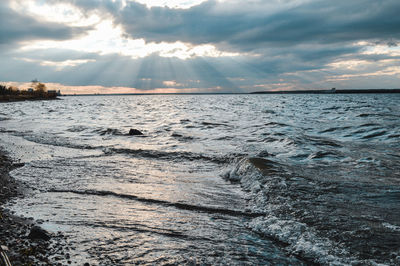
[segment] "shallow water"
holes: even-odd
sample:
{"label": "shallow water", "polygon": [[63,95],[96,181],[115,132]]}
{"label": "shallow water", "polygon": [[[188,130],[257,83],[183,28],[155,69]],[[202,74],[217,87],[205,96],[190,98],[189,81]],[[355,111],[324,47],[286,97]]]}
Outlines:
{"label": "shallow water", "polygon": [[[85,261],[95,264],[186,264],[308,264],[312,262],[326,264],[400,264],[400,95],[381,94],[373,95],[188,95],[63,97],[60,101],[8,103],[0,105],[0,145],[26,165],[13,171],[12,175],[32,188],[30,195],[12,202],[9,207],[19,214],[42,220],[45,229],[64,232],[75,250],[71,253],[74,263]],[[131,136],[127,134],[132,127],[141,130],[144,136]]]}

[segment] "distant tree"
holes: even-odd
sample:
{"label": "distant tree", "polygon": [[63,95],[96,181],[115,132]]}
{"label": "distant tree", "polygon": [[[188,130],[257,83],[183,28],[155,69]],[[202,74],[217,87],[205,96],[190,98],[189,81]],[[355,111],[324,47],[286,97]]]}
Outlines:
{"label": "distant tree", "polygon": [[8,89],[10,95],[15,94],[16,88],[13,86],[9,86]]}
{"label": "distant tree", "polygon": [[0,83],[0,93],[1,95],[5,95],[7,90],[7,87],[5,85],[1,85]]}
{"label": "distant tree", "polygon": [[47,90],[46,86],[45,84],[40,82],[39,82],[36,78],[31,81],[31,85],[35,92],[35,94],[42,96],[44,96]]}
{"label": "distant tree", "polygon": [[40,95],[44,95],[47,90],[46,85],[44,83],[38,82],[35,86],[34,88],[36,92]]}

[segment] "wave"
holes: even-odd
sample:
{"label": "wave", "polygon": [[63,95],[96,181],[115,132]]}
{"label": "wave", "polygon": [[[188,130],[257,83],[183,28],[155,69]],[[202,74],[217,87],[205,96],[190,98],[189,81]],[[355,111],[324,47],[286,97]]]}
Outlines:
{"label": "wave", "polygon": [[211,162],[218,164],[224,164],[229,163],[239,155],[236,153],[229,154],[226,156],[211,155],[182,151],[171,151],[153,150],[141,149],[119,148],[111,146],[103,146],[105,145],[94,146],[90,144],[86,144],[72,143],[73,139],[63,138],[58,136],[46,135],[31,135],[30,132],[19,132],[3,129],[0,128],[0,133],[10,133],[16,136],[20,136],[27,140],[35,143],[59,147],[83,150],[98,150],[107,155],[119,154],[144,158],[152,159],[176,161],[192,161],[201,160]]}
{"label": "wave", "polygon": [[102,150],[107,154],[122,154],[147,158],[156,159],[161,159],[173,161],[194,161],[199,160],[208,161],[216,163],[221,164],[229,163],[234,157],[235,159],[236,154],[229,155],[221,157],[201,154],[189,152],[181,151],[171,151],[151,150],[139,149],[117,148],[109,148],[107,147]]}
{"label": "wave", "polygon": [[379,126],[379,124],[373,123],[365,123],[367,124],[363,124],[358,127],[366,127]]}
{"label": "wave", "polygon": [[68,128],[67,131],[72,132],[81,132],[86,130],[89,129],[87,126],[79,125],[75,125],[73,126]]}
{"label": "wave", "polygon": [[372,117],[388,117],[386,118],[391,117],[396,118],[400,117],[398,114],[394,113],[362,113],[356,116],[363,118]]}
{"label": "wave", "polygon": [[[251,193],[252,197],[252,211],[266,212],[266,215],[258,217],[250,222],[248,226],[252,230],[263,236],[285,244],[287,252],[305,259],[310,259],[318,263],[335,263],[342,260],[334,253],[339,253],[344,251],[335,252],[332,244],[329,239],[317,237],[311,228],[305,223],[299,221],[291,215],[282,215],[281,212],[292,212],[292,204],[287,197],[283,197],[284,193],[288,191],[288,184],[282,172],[283,170],[280,165],[268,160],[263,160],[259,158],[244,158],[237,163],[234,168],[225,173],[224,177],[232,181],[240,182],[243,188]],[[317,261],[321,258],[329,258],[329,260],[321,261]],[[273,169],[273,171],[264,171],[267,169]],[[280,167],[282,171],[277,171]]]}
{"label": "wave", "polygon": [[[95,129],[90,131],[90,133],[93,133],[97,135],[104,136],[108,135],[115,136],[129,136],[128,132],[125,133],[120,130],[121,129],[111,128],[97,128]],[[67,129],[67,131],[72,132],[81,132],[90,130],[90,128],[86,126],[80,125],[76,125]]]}
{"label": "wave", "polygon": [[390,139],[395,138],[400,138],[400,134],[390,134],[392,135],[389,135],[386,137]]}
{"label": "wave", "polygon": [[175,132],[171,134],[171,138],[172,137],[176,138],[182,141],[190,141],[194,140],[194,137],[190,136],[186,136],[186,135]]}
{"label": "wave", "polygon": [[333,158],[338,158],[338,156],[335,152],[331,151],[317,151],[309,156],[310,159],[316,159]]}
{"label": "wave", "polygon": [[290,126],[284,123],[276,122],[272,121],[274,122],[269,122],[264,125],[266,126],[278,127],[276,126],[284,127],[288,127]]}
{"label": "wave", "polygon": [[381,131],[375,132],[364,136],[361,138],[366,139],[368,139],[377,137],[385,135],[388,132],[384,130]]}
{"label": "wave", "polygon": [[139,197],[134,195],[128,194],[123,194],[110,191],[86,190],[69,190],[55,189],[51,189],[47,192],[62,193],[70,193],[83,195],[106,196],[110,196],[117,197],[123,199],[133,200],[144,203],[160,205],[168,207],[172,207],[184,210],[202,212],[215,214],[219,214],[233,216],[248,217],[252,218],[261,216],[265,215],[264,213],[250,212],[246,212],[238,210],[219,208],[205,206],[186,204],[188,203],[171,202],[163,200]]}
{"label": "wave", "polygon": [[322,110],[337,110],[343,108],[342,106],[331,106],[333,107],[322,108]]}
{"label": "wave", "polygon": [[70,148],[75,149],[93,150],[96,149],[103,148],[103,146],[95,147],[97,146],[92,146],[88,144],[82,144],[74,143],[70,142],[67,138],[54,137],[50,135],[30,135],[23,133],[19,132],[18,134],[14,134],[20,136],[29,141],[35,142],[35,143],[48,145],[53,146]]}
{"label": "wave", "polygon": [[[381,218],[384,212],[398,208],[396,204],[399,199],[393,200],[393,192],[389,195],[385,193],[381,185],[368,185],[344,181],[324,179],[314,175],[309,176],[299,165],[291,167],[280,162],[276,159],[273,160],[255,157],[241,159],[232,167],[223,173],[223,177],[233,182],[239,182],[244,189],[250,193],[250,211],[265,214],[252,220],[249,224],[249,228],[264,236],[286,244],[286,250],[293,255],[322,264],[368,264],[383,263],[396,264],[400,254],[399,250],[392,249],[400,244],[400,231],[393,230],[388,224],[396,224],[398,216],[394,215],[386,220]],[[370,195],[379,194],[383,199],[378,201]],[[318,173],[324,176],[324,169],[320,167]]]}
{"label": "wave", "polygon": [[346,130],[351,128],[350,126],[347,126],[343,127],[332,127],[321,131],[318,133],[328,133],[337,131],[341,131]]}
{"label": "wave", "polygon": [[228,128],[232,127],[231,125],[223,123],[208,122],[204,121],[205,122],[201,122],[201,125],[206,126],[206,128],[221,127],[230,127]]}
{"label": "wave", "polygon": [[[116,230],[119,231],[125,231],[129,230],[129,232],[147,233],[159,235],[163,236],[193,241],[202,241],[215,242],[217,241],[208,237],[202,237],[194,236],[178,231],[170,229],[153,227],[147,226],[143,224],[135,223],[128,223],[123,225],[119,225],[102,222],[95,222],[87,225],[93,228],[98,227]],[[82,225],[81,221],[80,223],[75,225]]]}
{"label": "wave", "polygon": [[119,136],[126,135],[128,134],[123,134],[120,130],[112,128],[109,128],[105,129],[98,129],[93,132],[95,132],[101,135],[101,136],[108,135],[112,135]]}
{"label": "wave", "polygon": [[4,128],[0,128],[0,133],[12,133],[13,134],[18,132],[14,130],[9,130]]}
{"label": "wave", "polygon": [[268,109],[262,111],[263,113],[272,114],[276,114],[276,111]]}
{"label": "wave", "polygon": [[376,114],[364,113],[363,113],[356,116],[361,117],[363,118],[364,117],[376,116]]}

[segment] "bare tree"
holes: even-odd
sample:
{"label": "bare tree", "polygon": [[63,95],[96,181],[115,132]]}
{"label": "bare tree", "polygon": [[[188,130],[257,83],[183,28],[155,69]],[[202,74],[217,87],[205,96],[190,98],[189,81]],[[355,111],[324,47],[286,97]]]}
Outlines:
{"label": "bare tree", "polygon": [[46,85],[43,83],[39,83],[41,82],[37,83],[35,87],[35,91],[40,95],[44,95],[44,94],[47,90]]}

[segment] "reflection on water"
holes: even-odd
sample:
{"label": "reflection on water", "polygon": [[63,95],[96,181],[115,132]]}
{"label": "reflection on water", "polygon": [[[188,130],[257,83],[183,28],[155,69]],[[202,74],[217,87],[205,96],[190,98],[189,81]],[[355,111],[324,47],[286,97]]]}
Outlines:
{"label": "reflection on water", "polygon": [[[183,95],[177,96],[142,96],[66,97],[61,101],[8,103],[0,115],[0,143],[26,165],[11,173],[34,189],[31,195],[10,205],[18,213],[44,220],[46,229],[64,231],[75,249],[72,253],[75,263],[86,261],[95,264],[219,264],[307,264],[314,262],[326,264],[376,263],[397,264],[400,258],[400,185],[400,111],[398,95]],[[131,128],[140,129],[144,136],[128,136]]]}

